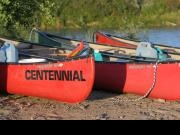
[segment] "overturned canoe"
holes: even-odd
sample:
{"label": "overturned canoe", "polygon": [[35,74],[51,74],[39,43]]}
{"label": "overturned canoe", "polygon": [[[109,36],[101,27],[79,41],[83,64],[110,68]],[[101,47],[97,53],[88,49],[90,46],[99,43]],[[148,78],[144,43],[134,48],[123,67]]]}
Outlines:
{"label": "overturned canoe", "polygon": [[[100,44],[104,44],[118,47],[126,47],[134,49],[136,49],[139,44],[142,41],[134,41],[126,39],[119,37],[114,36],[109,34],[104,34],[100,32],[96,32],[94,35],[95,42]],[[162,49],[168,53],[174,55],[172,54],[177,55],[175,54],[180,55],[180,48],[178,47],[169,46],[165,45],[153,44],[154,46]]]}
{"label": "overturned canoe", "polygon": [[[41,60],[33,61],[37,59],[23,60],[19,63],[10,64],[0,63],[0,78],[1,76],[0,90],[12,94],[18,94],[28,96],[32,96],[45,98],[50,99],[57,100],[62,102],[75,103],[81,102],[87,98],[91,92],[93,87],[95,71],[94,59],[92,55],[88,54],[87,56],[80,56],[75,58],[59,59],[58,60],[49,58],[46,62]],[[30,42],[29,45],[34,46]],[[27,42],[24,44],[28,44]],[[27,49],[26,52],[27,55]],[[31,55],[34,56],[36,55]]]}

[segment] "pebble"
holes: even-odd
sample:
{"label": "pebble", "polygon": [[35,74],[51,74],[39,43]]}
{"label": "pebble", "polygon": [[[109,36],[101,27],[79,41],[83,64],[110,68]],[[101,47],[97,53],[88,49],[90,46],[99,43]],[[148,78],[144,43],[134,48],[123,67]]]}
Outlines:
{"label": "pebble", "polygon": [[162,99],[158,99],[157,101],[161,103],[166,103],[166,100]]}
{"label": "pebble", "polygon": [[88,109],[90,106],[89,104],[85,105],[80,105],[79,108],[84,111]]}
{"label": "pebble", "polygon": [[180,112],[180,108],[177,108],[176,111],[179,112]]}
{"label": "pebble", "polygon": [[99,120],[109,120],[110,118],[107,113],[104,113],[102,114],[95,119]]}

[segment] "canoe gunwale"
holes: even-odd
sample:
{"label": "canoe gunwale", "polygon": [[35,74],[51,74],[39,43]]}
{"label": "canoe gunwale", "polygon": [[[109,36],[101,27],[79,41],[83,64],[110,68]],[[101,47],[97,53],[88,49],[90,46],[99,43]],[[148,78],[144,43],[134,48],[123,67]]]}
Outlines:
{"label": "canoe gunwale", "polygon": [[[157,63],[158,62],[133,62],[135,61],[129,62],[114,62],[100,61],[96,61],[96,63],[100,64],[98,63],[102,64],[100,63],[105,64],[135,64],[139,65],[142,64],[146,64],[153,65]],[[159,62],[159,64],[175,64],[180,63],[180,60],[176,61],[169,61]]]}
{"label": "canoe gunwale", "polygon": [[61,62],[68,62],[80,60],[85,59],[89,59],[87,58],[93,57],[93,54],[88,55],[90,56],[86,55],[88,56],[80,56],[82,57],[68,59],[62,60],[61,59],[53,62],[47,62],[33,63],[0,63],[0,65],[41,65],[39,64],[43,65],[50,64],[55,64]]}

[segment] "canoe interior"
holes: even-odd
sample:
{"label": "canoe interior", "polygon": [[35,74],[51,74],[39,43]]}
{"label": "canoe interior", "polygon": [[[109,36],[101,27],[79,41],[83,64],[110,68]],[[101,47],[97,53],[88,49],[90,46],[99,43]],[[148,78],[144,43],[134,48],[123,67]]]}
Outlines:
{"label": "canoe interior", "polygon": [[50,58],[46,60],[48,61],[46,62],[51,62],[53,59],[53,61],[57,59],[58,60],[62,60],[66,59],[66,58],[68,55],[69,54],[74,50],[70,49],[67,49],[69,50],[62,48],[54,47],[39,45],[41,44],[36,44],[28,42],[24,42],[12,40],[5,38],[0,38],[0,45],[2,46],[4,42],[9,42],[13,44],[18,49],[19,55],[19,61],[23,59],[34,58]]}

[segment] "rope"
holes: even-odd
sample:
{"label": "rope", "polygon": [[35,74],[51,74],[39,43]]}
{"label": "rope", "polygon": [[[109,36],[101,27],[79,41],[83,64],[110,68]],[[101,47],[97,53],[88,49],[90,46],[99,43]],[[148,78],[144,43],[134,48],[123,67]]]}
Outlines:
{"label": "rope", "polygon": [[159,61],[160,60],[156,61],[156,64],[152,67],[154,67],[154,77],[152,85],[149,90],[145,93],[145,95],[141,97],[136,99],[124,100],[119,100],[116,102],[137,102],[142,100],[148,97],[151,93],[155,87],[155,86],[157,82],[157,74]]}

